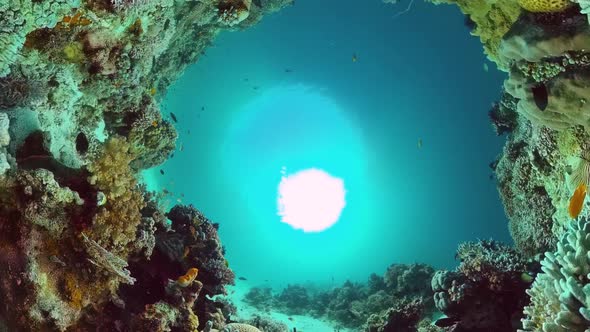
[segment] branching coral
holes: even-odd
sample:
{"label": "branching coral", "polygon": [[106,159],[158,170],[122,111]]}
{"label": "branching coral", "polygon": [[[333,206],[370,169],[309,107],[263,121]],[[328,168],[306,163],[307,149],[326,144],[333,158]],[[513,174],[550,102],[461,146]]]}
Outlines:
{"label": "branching coral", "polygon": [[541,263],[543,272],[538,275],[531,289],[526,292],[530,295],[531,304],[524,309],[525,317],[523,321],[523,331],[564,332],[571,332],[586,331],[590,326],[590,282],[588,278],[590,271],[590,260],[587,254],[590,250],[590,224],[585,221],[571,222],[569,229],[560,240],[557,247],[557,251],[546,253],[545,257]]}

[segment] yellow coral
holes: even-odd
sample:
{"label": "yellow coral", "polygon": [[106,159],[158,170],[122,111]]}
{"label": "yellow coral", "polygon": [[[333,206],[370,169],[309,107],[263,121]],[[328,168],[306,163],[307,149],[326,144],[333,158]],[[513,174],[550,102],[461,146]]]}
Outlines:
{"label": "yellow coral", "polygon": [[82,291],[73,275],[67,275],[65,281],[65,286],[66,294],[71,304],[74,308],[78,309],[82,308]]}
{"label": "yellow coral", "polygon": [[84,60],[84,53],[82,48],[82,44],[78,42],[71,42],[64,47],[63,51],[65,56],[68,61],[76,63],[82,63]]}
{"label": "yellow coral", "polygon": [[107,142],[102,152],[89,164],[88,169],[93,175],[91,179],[108,198],[95,217],[89,236],[101,246],[117,255],[125,256],[128,250],[126,245],[135,239],[136,228],[141,219],[141,210],[145,205],[142,193],[137,187],[137,183],[133,171],[129,165],[135,157],[130,151],[130,146],[124,138],[114,137]]}
{"label": "yellow coral", "polygon": [[524,9],[531,12],[540,13],[560,12],[570,7],[573,3],[567,0],[518,0],[519,5]]}

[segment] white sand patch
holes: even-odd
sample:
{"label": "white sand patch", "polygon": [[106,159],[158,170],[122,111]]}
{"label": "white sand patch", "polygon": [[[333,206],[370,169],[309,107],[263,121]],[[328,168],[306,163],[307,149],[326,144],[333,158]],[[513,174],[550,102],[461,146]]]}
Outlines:
{"label": "white sand patch", "polygon": [[289,315],[272,310],[268,311],[262,311],[251,306],[244,302],[244,297],[250,288],[246,281],[239,281],[238,285],[227,287],[229,291],[229,298],[231,299],[238,309],[237,317],[232,317],[233,320],[248,319],[255,315],[259,315],[263,317],[270,317],[275,321],[286,324],[291,332],[296,328],[296,332],[351,332],[351,330],[343,328],[337,328],[335,324],[315,318],[307,316],[295,315]]}

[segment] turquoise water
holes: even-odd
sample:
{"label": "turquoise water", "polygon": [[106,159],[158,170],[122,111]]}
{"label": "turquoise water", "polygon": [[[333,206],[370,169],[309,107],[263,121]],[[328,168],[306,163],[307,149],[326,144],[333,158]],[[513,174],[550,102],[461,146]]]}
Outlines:
{"label": "turquoise water", "polygon": [[[245,31],[223,33],[201,59],[167,92],[163,113],[175,112],[180,139],[174,157],[153,172],[151,184],[166,188],[184,203],[194,204],[220,226],[220,237],[226,246],[228,262],[237,275],[247,278],[250,283],[281,287],[289,283],[339,284],[346,280],[365,281],[371,272],[381,273],[392,263],[424,262],[441,269],[455,266],[454,252],[459,242],[491,237],[510,243],[506,218],[488,165],[502,149],[503,137],[496,137],[486,115],[491,103],[498,99],[503,77],[484,56],[478,39],[471,37],[458,8],[416,2],[406,15],[393,17],[408,4],[387,5],[379,1],[300,1]],[[308,233],[285,224],[277,214],[277,190],[284,166],[288,175],[308,168],[319,168],[344,181],[347,203],[337,223],[323,232]]]}

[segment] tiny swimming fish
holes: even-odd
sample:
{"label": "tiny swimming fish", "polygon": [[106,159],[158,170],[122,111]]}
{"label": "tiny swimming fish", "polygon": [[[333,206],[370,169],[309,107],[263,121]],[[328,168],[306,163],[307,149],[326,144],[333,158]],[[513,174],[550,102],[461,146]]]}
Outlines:
{"label": "tiny swimming fish", "polygon": [[173,112],[170,112],[170,116],[172,120],[176,123],[178,122],[177,119],[177,118]]}
{"label": "tiny swimming fish", "polygon": [[182,143],[179,148],[179,151],[183,152],[182,151],[184,150],[184,146]]}
{"label": "tiny swimming fish", "polygon": [[568,209],[569,215],[572,219],[576,219],[581,212],[583,208],[584,203],[587,191],[587,187],[586,184],[582,183],[576,189],[570,200]]}
{"label": "tiny swimming fish", "polygon": [[423,143],[423,142],[421,138],[418,140],[417,146],[419,150],[420,148],[421,150]]}
{"label": "tiny swimming fish", "polygon": [[528,283],[532,283],[534,281],[534,277],[528,273],[527,272],[523,272],[521,275],[521,280],[524,282]]}
{"label": "tiny swimming fish", "polygon": [[242,280],[244,280],[242,281],[248,280],[244,277],[240,277],[237,279]]}
{"label": "tiny swimming fish", "polygon": [[163,175],[165,174],[163,170],[161,168],[160,170],[160,174]]}
{"label": "tiny swimming fish", "polygon": [[356,53],[352,55],[352,60],[353,64],[355,61],[356,63],[358,59]]}
{"label": "tiny swimming fish", "polygon": [[157,127],[158,126],[158,122],[155,120],[153,121],[151,122],[153,123],[151,123],[153,127]]}

